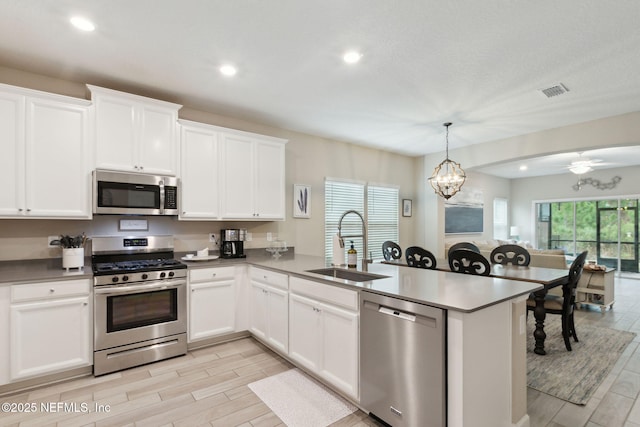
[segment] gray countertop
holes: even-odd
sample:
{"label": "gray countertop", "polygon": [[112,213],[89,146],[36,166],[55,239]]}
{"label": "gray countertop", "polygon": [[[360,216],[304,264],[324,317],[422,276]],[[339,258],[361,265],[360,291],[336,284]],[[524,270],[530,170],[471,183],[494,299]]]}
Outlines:
{"label": "gray countertop", "polygon": [[360,283],[324,276],[306,271],[327,266],[323,257],[296,255],[294,259],[264,260],[249,263],[259,266],[297,276],[361,290],[377,293],[446,309],[464,312],[471,312],[542,289],[544,287],[535,283],[431,270],[378,263],[368,264],[368,272],[389,277]]}
{"label": "gray countertop", "polygon": [[69,278],[73,279],[93,277],[90,258],[86,257],[83,269],[73,269],[65,270],[62,266],[62,258],[36,259],[32,260],[10,261],[0,261],[0,286],[6,284],[29,283],[42,281],[61,280]]}
{"label": "gray countertop", "polygon": [[[447,309],[465,312],[472,312],[541,289],[541,285],[519,281],[430,270],[379,263],[368,264],[368,272],[389,277],[365,282],[354,282],[307,272],[307,270],[328,267],[324,257],[315,256],[286,254],[277,260],[259,253],[251,254],[247,258],[237,259],[220,259],[209,261],[185,262],[191,268],[218,267],[246,263],[296,276],[356,290],[368,291]],[[0,285],[25,283],[73,278],[91,278],[92,274],[89,257],[85,262],[84,270],[73,269],[67,272],[62,268],[61,258],[36,260],[0,262]],[[181,258],[183,254],[176,254],[176,258]]]}

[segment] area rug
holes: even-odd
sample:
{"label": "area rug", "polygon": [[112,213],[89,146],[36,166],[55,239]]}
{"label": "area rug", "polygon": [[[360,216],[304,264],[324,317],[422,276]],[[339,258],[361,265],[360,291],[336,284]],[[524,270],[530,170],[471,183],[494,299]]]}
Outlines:
{"label": "area rug", "polygon": [[297,369],[292,369],[281,373],[249,384],[250,389],[289,427],[325,427],[354,412],[357,408]]}
{"label": "area rug", "polygon": [[547,335],[545,342],[546,355],[538,355],[533,352],[534,346],[533,332],[534,322],[531,315],[528,322],[527,357],[527,381],[529,387],[572,403],[584,406],[592,395],[609,373],[626,347],[635,337],[635,333],[607,328],[593,326],[586,323],[576,323],[576,329],[579,342],[574,342],[571,337],[572,352],[567,351],[562,337],[560,317],[554,315],[546,317],[544,330]]}

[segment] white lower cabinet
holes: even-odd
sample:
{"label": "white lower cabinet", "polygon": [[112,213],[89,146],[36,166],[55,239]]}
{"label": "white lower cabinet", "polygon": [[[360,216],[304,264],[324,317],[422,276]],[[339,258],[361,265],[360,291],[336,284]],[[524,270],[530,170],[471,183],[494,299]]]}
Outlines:
{"label": "white lower cabinet", "polygon": [[18,380],[78,367],[89,366],[93,363],[93,334],[91,286],[89,279],[82,279],[18,285],[12,285],[11,291],[9,340],[10,344],[10,381]]}
{"label": "white lower cabinet", "polygon": [[359,352],[359,321],[357,292],[303,279],[291,277],[290,282],[289,311],[289,357],[321,377],[347,394],[357,399],[359,395],[358,380]]}
{"label": "white lower cabinet", "polygon": [[235,267],[225,267],[194,269],[189,271],[189,327],[188,336],[190,342],[213,337],[235,331],[236,286]]}
{"label": "white lower cabinet", "polygon": [[250,331],[257,337],[274,348],[286,354],[289,347],[289,334],[288,275],[258,268],[251,266],[250,271]]}

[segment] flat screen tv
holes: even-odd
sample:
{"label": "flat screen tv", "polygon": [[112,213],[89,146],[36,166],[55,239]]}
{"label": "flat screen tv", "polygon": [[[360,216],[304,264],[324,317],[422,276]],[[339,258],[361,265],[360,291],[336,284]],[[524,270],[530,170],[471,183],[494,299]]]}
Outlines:
{"label": "flat screen tv", "polygon": [[458,234],[479,233],[483,233],[483,206],[456,205],[450,204],[452,205],[445,205],[445,234]]}

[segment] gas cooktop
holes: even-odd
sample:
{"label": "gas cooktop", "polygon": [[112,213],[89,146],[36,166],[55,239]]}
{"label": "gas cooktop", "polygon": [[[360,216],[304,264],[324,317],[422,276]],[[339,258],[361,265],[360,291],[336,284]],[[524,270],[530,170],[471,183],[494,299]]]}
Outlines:
{"label": "gas cooktop", "polygon": [[167,258],[169,259],[152,259],[127,261],[107,262],[98,262],[93,265],[93,271],[95,275],[116,274],[126,272],[142,272],[173,269],[183,269],[188,267],[177,260]]}

